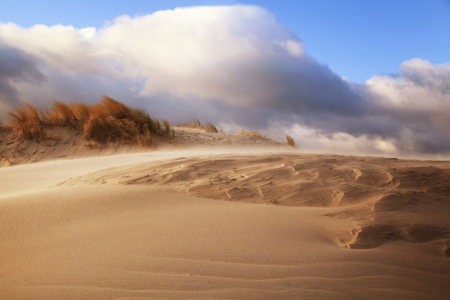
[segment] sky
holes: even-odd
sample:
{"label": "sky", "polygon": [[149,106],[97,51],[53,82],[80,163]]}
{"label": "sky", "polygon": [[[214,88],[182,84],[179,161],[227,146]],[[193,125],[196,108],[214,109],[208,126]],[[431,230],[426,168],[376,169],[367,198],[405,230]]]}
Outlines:
{"label": "sky", "polygon": [[76,28],[93,27],[99,28],[121,15],[132,16],[150,14],[157,11],[189,6],[246,4],[262,6],[274,13],[278,21],[289,28],[303,41],[308,52],[322,63],[329,65],[332,70],[355,82],[362,83],[373,75],[398,72],[398,67],[403,61],[416,57],[424,58],[435,64],[447,62],[450,45],[450,35],[447,30],[450,26],[450,1],[442,0],[370,0],[366,1],[354,0],[322,0],[314,1],[308,0],[282,1],[195,1],[177,0],[155,1],[129,0],[91,1],[81,0],[77,1],[33,0],[0,0],[0,22],[11,22],[25,28],[38,24],[50,26],[58,24],[72,25]]}
{"label": "sky", "polygon": [[0,0],[0,117],[8,110],[24,102],[41,105],[56,100],[94,102],[104,93],[129,104],[146,108],[153,115],[175,121],[197,118],[212,121],[230,132],[241,127],[264,131],[274,138],[291,134],[306,151],[443,158],[450,155],[450,57],[450,2],[445,0],[303,1],[91,1],[48,1]]}

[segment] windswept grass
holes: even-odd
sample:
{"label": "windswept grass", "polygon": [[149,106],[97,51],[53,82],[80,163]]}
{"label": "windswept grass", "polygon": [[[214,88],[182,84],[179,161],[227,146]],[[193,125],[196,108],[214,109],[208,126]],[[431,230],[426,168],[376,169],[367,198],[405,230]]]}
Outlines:
{"label": "windswept grass", "polygon": [[84,132],[83,136],[86,141],[93,141],[97,143],[102,143],[119,141],[125,143],[136,143],[145,146],[153,146],[153,137],[160,137],[169,138],[173,137],[173,131],[170,126],[169,122],[152,118],[143,110],[127,106],[121,102],[104,95],[99,103],[92,105],[79,102],[66,104],[55,100],[51,108],[37,110],[34,106],[29,104],[19,107],[13,112],[9,113],[11,119],[10,126],[17,137],[22,137],[26,139],[31,139],[36,137],[43,138],[43,128],[56,126],[63,127],[67,127]]}
{"label": "windswept grass", "polygon": [[190,128],[197,128],[206,130],[211,132],[218,133],[218,129],[216,127],[213,123],[207,122],[205,124],[201,124],[201,123],[198,119],[194,119],[192,122],[184,123],[180,123],[176,125]]}
{"label": "windswept grass", "polygon": [[258,131],[246,131],[243,127],[240,133],[239,131],[237,134],[248,135],[252,136],[259,137],[266,139],[267,139],[267,134],[262,134]]}
{"label": "windswept grass", "polygon": [[295,143],[294,139],[289,135],[286,135],[286,140],[287,144],[295,148],[296,148],[299,146]]}
{"label": "windswept grass", "polygon": [[11,112],[8,114],[11,118],[10,126],[11,126],[15,134],[26,139],[30,139],[37,135],[38,136],[42,136],[43,130],[43,122],[39,113],[35,107],[29,104],[24,104],[26,105],[16,108],[15,112]]}

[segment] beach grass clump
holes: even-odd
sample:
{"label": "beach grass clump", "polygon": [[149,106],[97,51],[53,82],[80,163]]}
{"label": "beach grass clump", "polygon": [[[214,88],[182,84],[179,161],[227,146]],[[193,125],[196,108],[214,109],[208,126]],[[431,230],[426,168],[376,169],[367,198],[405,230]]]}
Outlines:
{"label": "beach grass clump", "polygon": [[206,130],[211,132],[218,133],[218,130],[214,124],[209,122],[206,122],[204,125],[204,126]]}
{"label": "beach grass clump", "polygon": [[30,104],[26,104],[17,108],[14,112],[9,113],[11,120],[10,125],[16,136],[31,139],[35,137],[43,137],[43,129],[46,127],[68,127],[83,132],[83,138],[87,141],[93,141],[97,143],[115,142],[118,141],[124,143],[136,143],[143,146],[153,146],[153,137],[173,138],[173,132],[168,121],[151,118],[147,112],[143,110],[130,107],[119,101],[104,95],[101,101],[93,105],[77,102],[67,104],[59,101],[54,101],[53,105],[49,108],[39,110]]}
{"label": "beach grass clump", "polygon": [[36,136],[42,136],[43,130],[43,122],[40,115],[38,111],[35,107],[30,104],[26,104],[23,106],[17,107],[14,112],[7,113],[11,118],[10,125],[14,132],[18,137],[22,137],[26,139],[30,139]]}
{"label": "beach grass clump", "polygon": [[290,135],[286,135],[286,141],[289,146],[291,146],[295,148],[299,147],[298,146],[295,142],[295,141]]}
{"label": "beach grass clump", "polygon": [[206,130],[214,133],[218,133],[219,132],[217,128],[213,123],[207,122],[205,124],[201,124],[201,123],[198,119],[194,119],[194,120],[190,122],[186,122],[177,124],[177,126],[181,126],[191,128],[197,128]]}
{"label": "beach grass clump", "polygon": [[260,137],[266,139],[267,139],[267,134],[262,134],[258,131],[246,131],[243,127],[240,133],[239,131],[238,134],[245,135],[253,136],[256,137]]}

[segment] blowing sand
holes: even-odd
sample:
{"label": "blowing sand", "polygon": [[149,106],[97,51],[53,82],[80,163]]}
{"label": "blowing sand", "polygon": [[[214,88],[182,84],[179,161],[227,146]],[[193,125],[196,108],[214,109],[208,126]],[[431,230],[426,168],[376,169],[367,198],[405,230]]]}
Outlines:
{"label": "blowing sand", "polygon": [[350,299],[447,299],[450,294],[450,163],[329,155],[310,155],[274,150],[224,150],[159,152],[46,162],[0,169],[0,299]]}
{"label": "blowing sand", "polygon": [[174,151],[182,149],[195,149],[201,152],[206,149],[231,149],[242,148],[249,149],[272,148],[276,147],[277,150],[292,151],[291,147],[286,144],[259,136],[238,133],[234,134],[216,133],[210,132],[203,129],[175,126],[173,130],[174,134],[173,138],[162,138],[155,136],[153,142],[155,143],[154,147],[142,147],[135,143],[113,142],[100,144],[94,141],[85,141],[82,132],[65,127],[58,127],[44,128],[44,137],[31,139],[17,138],[12,131],[0,130],[0,167],[20,165],[39,162],[111,155],[149,152],[157,150],[162,151]]}

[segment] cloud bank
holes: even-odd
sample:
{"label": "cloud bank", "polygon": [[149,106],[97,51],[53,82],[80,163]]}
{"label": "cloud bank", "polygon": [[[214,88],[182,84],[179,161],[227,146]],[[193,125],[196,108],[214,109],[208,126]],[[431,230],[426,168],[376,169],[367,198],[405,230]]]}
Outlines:
{"label": "cloud bank", "polygon": [[36,66],[33,58],[23,52],[13,48],[0,44],[0,110],[11,109],[14,105],[18,105],[21,103],[18,99],[18,92],[15,87],[15,83],[26,82],[39,83],[43,81],[44,77]]}
{"label": "cloud bank", "polygon": [[212,121],[228,129],[241,127],[261,130],[280,136],[285,132],[297,138],[306,149],[328,151],[349,151],[370,154],[450,154],[450,65],[433,65],[425,60],[416,58],[402,63],[398,74],[387,76],[374,76],[361,86],[345,80],[305,52],[302,41],[287,28],[278,22],[273,14],[260,7],[236,5],[237,6],[180,8],[137,17],[122,16],[100,29],[56,25],[52,27],[37,25],[27,29],[11,23],[0,25],[0,113],[21,102],[43,104],[55,99],[66,101],[84,100],[91,103],[106,94],[130,104],[146,108],[153,115],[175,121],[189,120],[194,117]]}

